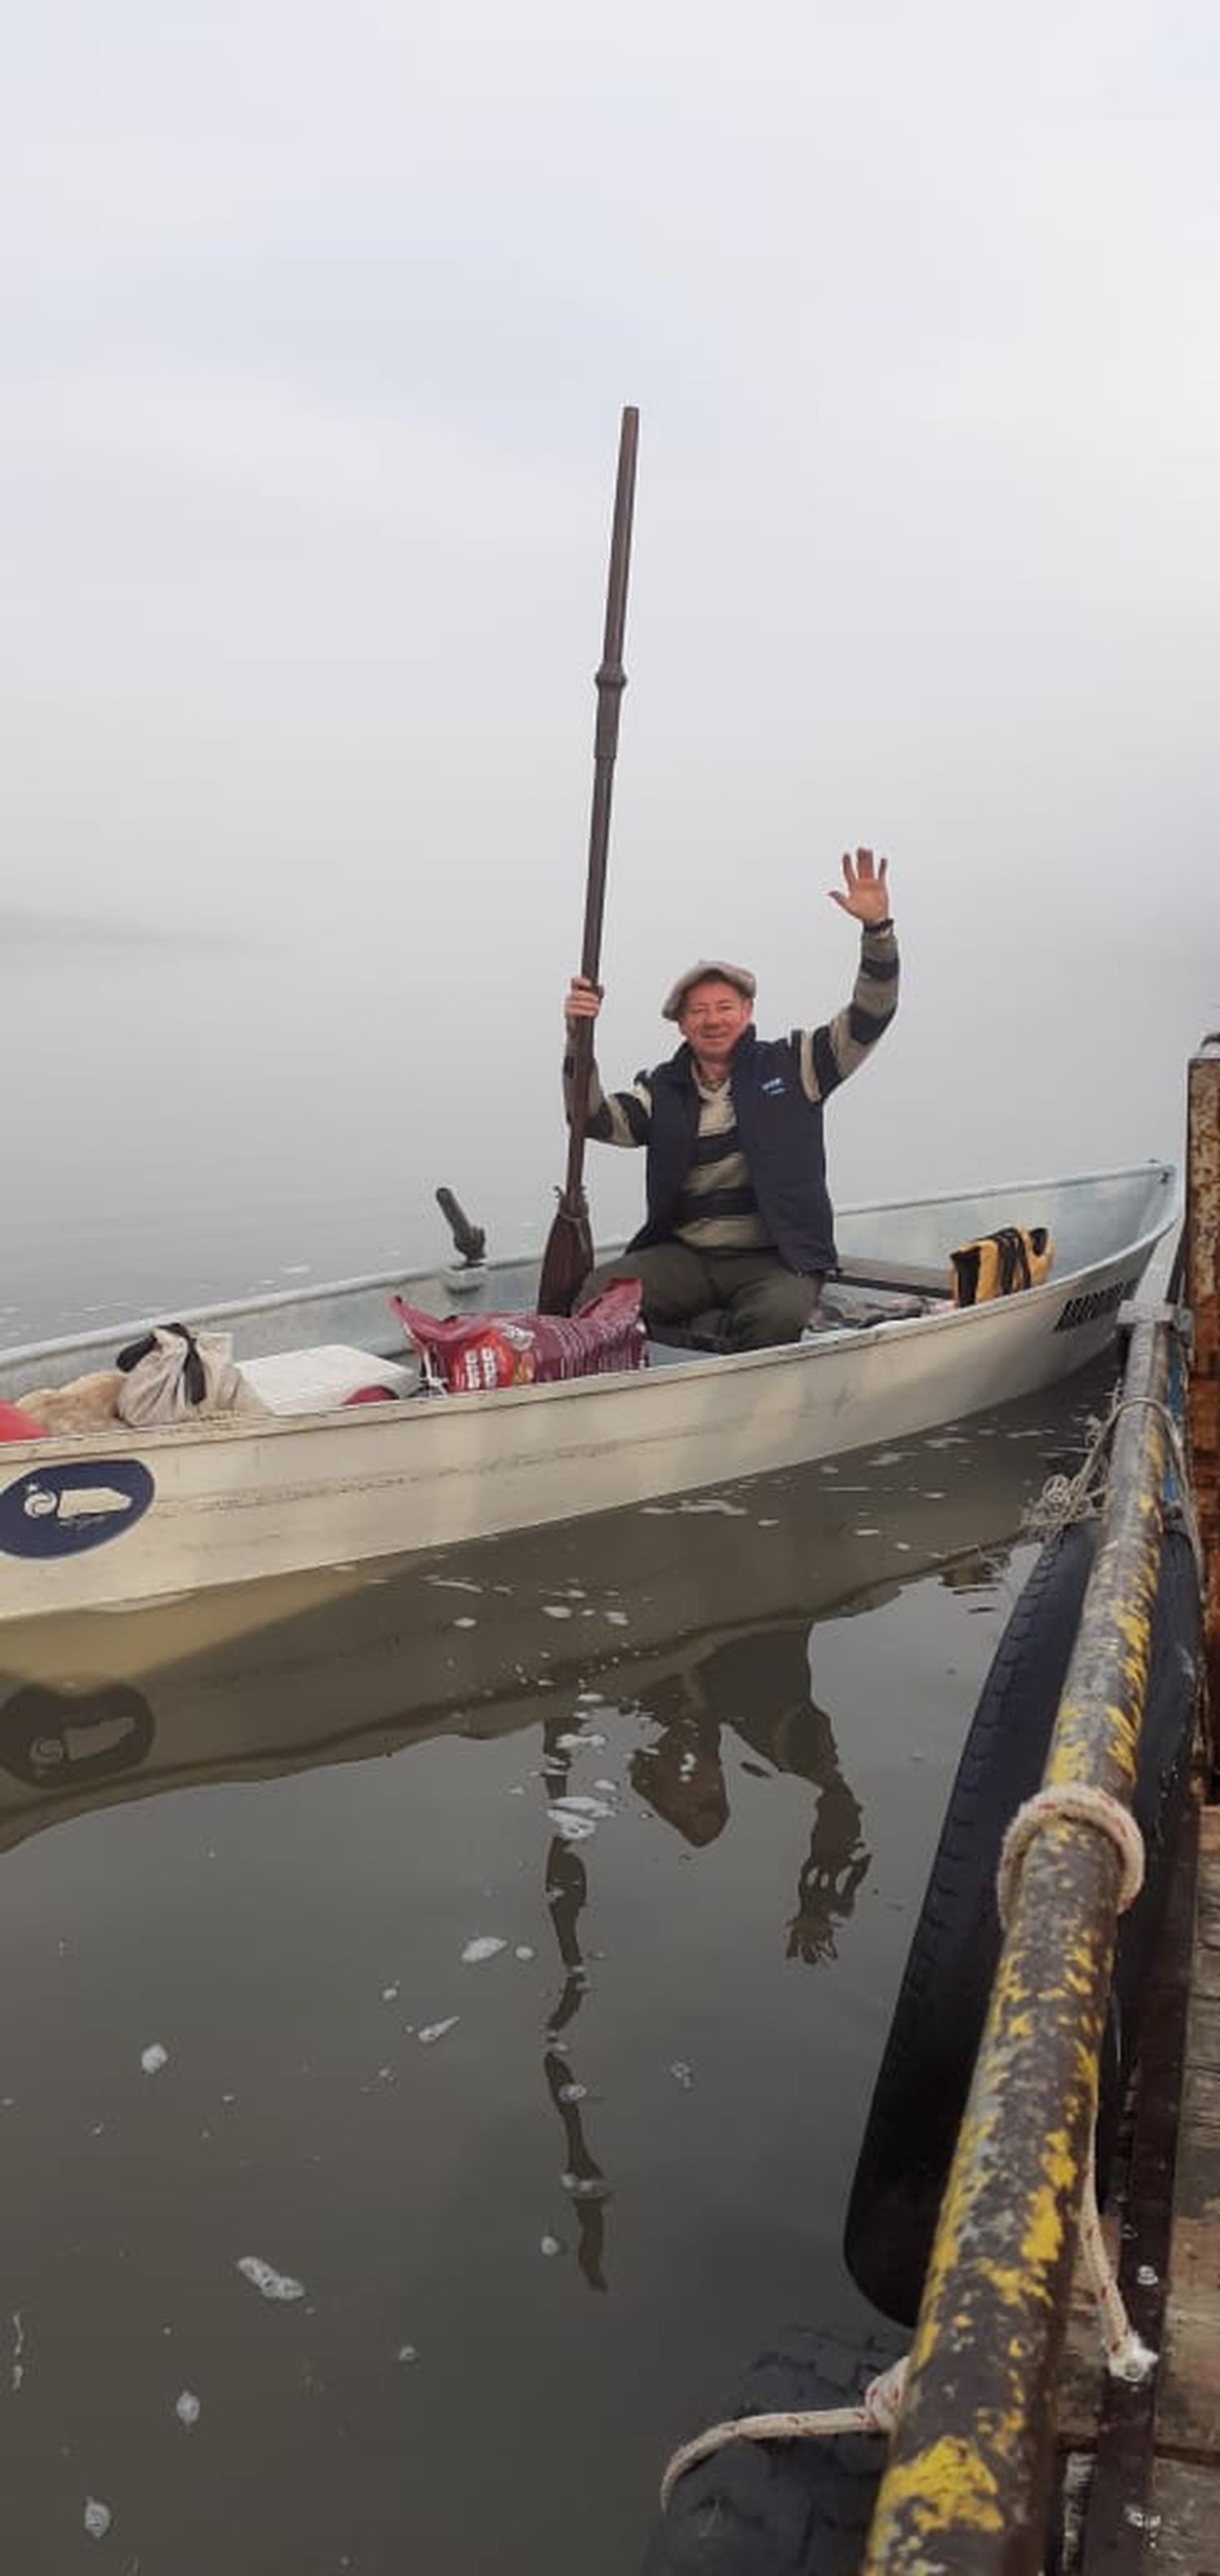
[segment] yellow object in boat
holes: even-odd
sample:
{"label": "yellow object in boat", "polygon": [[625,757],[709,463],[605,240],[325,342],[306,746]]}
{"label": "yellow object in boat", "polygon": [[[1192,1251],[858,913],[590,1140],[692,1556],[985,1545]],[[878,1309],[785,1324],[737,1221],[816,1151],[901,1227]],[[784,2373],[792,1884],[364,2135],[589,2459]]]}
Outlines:
{"label": "yellow object in boat", "polygon": [[1047,1277],[1054,1258],[1054,1245],[1046,1228],[1009,1226],[954,1249],[950,1257],[956,1306],[963,1307],[985,1302],[1040,1284]]}

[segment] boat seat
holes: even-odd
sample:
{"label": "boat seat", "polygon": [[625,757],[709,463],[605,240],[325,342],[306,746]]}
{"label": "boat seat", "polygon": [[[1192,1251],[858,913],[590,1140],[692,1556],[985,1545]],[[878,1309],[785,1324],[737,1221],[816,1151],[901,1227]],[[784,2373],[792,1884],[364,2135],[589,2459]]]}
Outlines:
{"label": "boat seat", "polygon": [[892,1293],[952,1300],[952,1275],[948,1259],[942,1267],[878,1260],[847,1254],[828,1284],[849,1287],[862,1287]]}

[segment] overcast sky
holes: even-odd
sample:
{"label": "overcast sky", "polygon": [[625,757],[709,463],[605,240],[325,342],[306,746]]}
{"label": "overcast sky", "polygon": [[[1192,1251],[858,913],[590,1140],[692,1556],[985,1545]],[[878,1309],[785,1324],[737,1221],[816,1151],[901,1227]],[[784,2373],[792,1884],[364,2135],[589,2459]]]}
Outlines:
{"label": "overcast sky", "polygon": [[[928,1178],[954,1177],[954,1115],[989,1047],[1009,1070],[993,1114],[1007,1169],[1175,1150],[1183,1055],[1220,1016],[1216,715],[1220,694],[1220,14],[1203,0],[1036,0],[984,10],[973,0],[786,0],[786,5],[430,6],[9,2],[4,115],[4,903],[141,921],[281,928],[292,948],[264,1027],[299,1044],[300,993],[338,1013],[373,1086],[391,1035],[404,1094],[430,1073],[442,1032],[552,1118],[559,997],[578,948],[611,491],[620,405],[642,411],[636,533],[606,930],[604,1063],[617,1079],[659,1050],[658,998],[687,956],[718,950],[758,968],[763,1027],[822,1016],[846,996],[855,939],[824,897],[847,841],[888,849],[909,977],[903,1020],[842,1119],[887,1188],[935,1128]],[[1090,1104],[1061,1152],[1063,1092]],[[975,1109],[964,1178],[987,1156]]]}

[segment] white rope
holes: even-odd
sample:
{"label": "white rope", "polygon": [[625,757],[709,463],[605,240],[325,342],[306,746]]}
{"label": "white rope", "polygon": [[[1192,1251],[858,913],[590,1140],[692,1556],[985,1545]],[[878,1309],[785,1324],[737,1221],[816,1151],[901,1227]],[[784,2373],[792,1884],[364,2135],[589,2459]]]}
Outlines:
{"label": "white rope", "polygon": [[1171,1409],[1163,1400],[1144,1395],[1121,1397],[1114,1409],[1114,1420],[1127,1409],[1146,1408],[1161,1416],[1172,1456],[1179,1489],[1177,1504],[1193,1551],[1200,1587],[1205,1588],[1206,1567],[1200,1530],[1194,1503],[1191,1478],[1180,1427]]}
{"label": "white rope", "polygon": [[[1019,1808],[1004,1837],[997,1876],[997,1901],[1001,1923],[1006,1926],[1017,1873],[1029,1844],[1050,1818],[1090,1824],[1113,1842],[1119,1854],[1122,1872],[1116,1905],[1120,1915],[1132,1904],[1143,1886],[1145,1867],[1144,1841],[1135,1817],[1121,1801],[1099,1787],[1084,1783],[1062,1783],[1042,1789]],[[1111,2375],[1136,2384],[1148,2376],[1158,2359],[1132,2328],[1101,2228],[1096,2196],[1095,2165],[1096,2123],[1094,2119],[1086,2162],[1079,2227],[1081,2253],[1096,2306],[1107,2370]]]}
{"label": "white rope", "polygon": [[1018,1809],[1005,1834],[997,1872],[997,1903],[1001,1924],[1006,1927],[1015,1876],[1029,1844],[1045,1822],[1056,1817],[1093,1825],[1118,1847],[1123,1871],[1117,1902],[1121,1914],[1141,1891],[1144,1877],[1144,1843],[1138,1824],[1128,1808],[1110,1793],[1086,1783],[1065,1783],[1041,1789]]}
{"label": "white rope", "polygon": [[1096,2307],[1107,2371],[1112,2376],[1137,2385],[1148,2377],[1155,2367],[1158,2355],[1142,2341],[1131,2324],[1101,2228],[1096,2195],[1094,2133],[1087,2162],[1079,2226],[1081,2252]]}
{"label": "white rope", "polygon": [[[726,2419],[676,2449],[666,2467],[660,2489],[661,2507],[666,2508],[677,2482],[686,2471],[733,2440],[766,2441],[892,2432],[900,2415],[909,2356],[903,2357],[867,2385],[858,2404],[831,2409],[766,2413]],[[1005,1833],[997,1876],[997,1901],[1002,1925],[1006,1925],[1016,1875],[1030,1843],[1050,1818],[1089,1824],[1107,1836],[1118,1849],[1123,1871],[1117,1901],[1120,1914],[1136,1899],[1144,1880],[1144,1843],[1138,1825],[1128,1809],[1108,1792],[1085,1783],[1066,1783],[1041,1790],[1020,1807]],[[1113,2376],[1136,2383],[1149,2375],[1157,2358],[1132,2329],[1101,2229],[1095,2190],[1095,2122],[1086,2163],[1079,2227],[1082,2257],[1097,2310],[1107,2370]]]}
{"label": "white rope", "polygon": [[1049,1539],[1076,1520],[1084,1518],[1090,1507],[1091,1491],[1098,1468],[1113,1434],[1119,1407],[1116,1398],[1105,1421],[1101,1423],[1081,1466],[1072,1478],[1060,1473],[1048,1479],[1041,1492],[1025,1513],[1025,1526],[1033,1534]]}
{"label": "white rope", "polygon": [[1079,1470],[1071,1479],[1061,1473],[1051,1477],[1025,1515],[1025,1526],[1031,1534],[1050,1539],[1097,1507],[1093,1489],[1099,1467],[1122,1414],[1129,1409],[1147,1409],[1160,1416],[1170,1448],[1179,1489],[1176,1505],[1191,1545],[1201,1589],[1205,1585],[1206,1569],[1190,1474],[1180,1427],[1171,1409],[1162,1399],[1145,1395],[1117,1396],[1106,1419],[1100,1426]]}
{"label": "white rope", "polygon": [[710,2428],[675,2451],[666,2468],[659,2493],[664,2510],[679,2478],[691,2467],[734,2439],[761,2441],[857,2434],[890,2433],[897,2423],[908,2359],[904,2356],[868,2384],[857,2404],[813,2411],[784,2411],[734,2418]]}

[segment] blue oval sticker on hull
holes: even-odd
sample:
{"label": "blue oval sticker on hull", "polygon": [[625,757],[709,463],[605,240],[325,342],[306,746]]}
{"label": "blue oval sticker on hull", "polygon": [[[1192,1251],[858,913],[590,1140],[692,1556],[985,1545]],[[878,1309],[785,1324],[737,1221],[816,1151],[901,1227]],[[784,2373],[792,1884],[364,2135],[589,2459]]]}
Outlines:
{"label": "blue oval sticker on hull", "polygon": [[0,1552],[26,1559],[50,1559],[72,1555],[106,1544],[134,1526],[145,1514],[155,1494],[154,1478],[139,1460],[124,1458],[81,1461],[30,1472],[0,1492]]}

